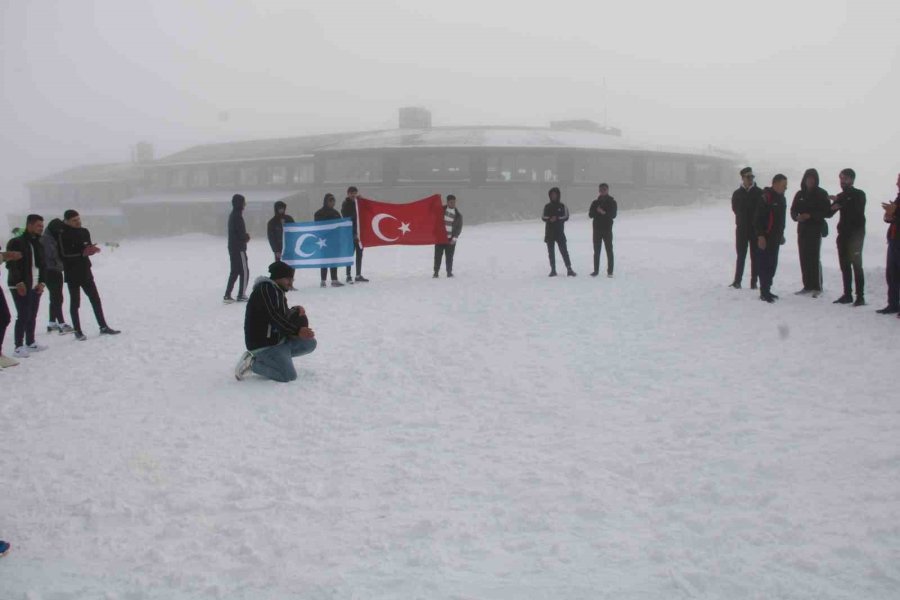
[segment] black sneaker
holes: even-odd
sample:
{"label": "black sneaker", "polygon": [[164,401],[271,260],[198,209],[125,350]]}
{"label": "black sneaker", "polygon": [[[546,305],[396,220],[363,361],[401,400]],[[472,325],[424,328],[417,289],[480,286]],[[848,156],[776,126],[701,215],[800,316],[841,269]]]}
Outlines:
{"label": "black sneaker", "polygon": [[447,278],[453,278],[454,276],[452,272],[448,272],[447,274]]}
{"label": "black sneaker", "polygon": [[225,295],[223,299],[223,303],[226,304],[230,304],[235,302],[234,298],[229,295]]}
{"label": "black sneaker", "polygon": [[73,331],[74,337],[77,341],[84,341],[88,338],[81,331],[77,330]]}
{"label": "black sneaker", "polygon": [[433,274],[433,278],[439,278],[439,274],[436,270]]}
{"label": "black sneaker", "polygon": [[778,300],[779,298],[779,296],[773,293],[769,292],[768,295],[775,300]]}
{"label": "black sneaker", "polygon": [[756,290],[758,287],[757,282],[752,280],[750,288],[752,290]]}
{"label": "black sneaker", "polygon": [[591,278],[592,277],[594,277],[598,276],[599,272],[598,271],[594,271],[590,273]]}
{"label": "black sneaker", "polygon": [[856,300],[853,304],[854,307],[858,307],[866,305],[865,301],[863,296],[858,296]]}
{"label": "black sneaker", "polygon": [[846,293],[832,303],[836,304],[849,304],[853,303],[853,299],[851,295],[847,294]]}
{"label": "black sneaker", "polygon": [[346,279],[346,283],[349,284],[353,284],[353,279],[351,276],[347,276]]}
{"label": "black sneaker", "polygon": [[573,277],[577,276],[576,272],[570,268],[567,271],[567,276],[569,277]]}
{"label": "black sneaker", "polygon": [[345,285],[344,284],[336,280],[332,280],[331,283],[331,287],[342,287]]}
{"label": "black sneaker", "polygon": [[244,295],[239,295],[236,300],[238,302],[246,302],[248,301],[248,297]]}
{"label": "black sneaker", "polygon": [[358,275],[355,277],[355,281],[358,282],[369,282],[369,280],[363,276],[362,275]]}
{"label": "black sneaker", "polygon": [[741,283],[739,281],[735,281],[727,286],[736,289],[741,289],[742,287]]}
{"label": "black sneaker", "polygon": [[889,305],[881,309],[874,311],[879,314],[895,314],[900,313],[900,307]]}
{"label": "black sneaker", "polygon": [[777,299],[771,294],[764,293],[760,295],[760,300],[764,301],[768,303],[774,303]]}
{"label": "black sneaker", "polygon": [[327,282],[325,281],[321,281],[320,283],[320,287],[323,288],[327,287]]}
{"label": "black sneaker", "polygon": [[116,330],[108,326],[104,326],[100,328],[100,334],[105,335],[117,335],[121,333],[119,330]]}
{"label": "black sneaker", "polygon": [[557,273],[555,269],[553,271],[552,269],[548,276],[551,277],[556,277],[557,275]]}

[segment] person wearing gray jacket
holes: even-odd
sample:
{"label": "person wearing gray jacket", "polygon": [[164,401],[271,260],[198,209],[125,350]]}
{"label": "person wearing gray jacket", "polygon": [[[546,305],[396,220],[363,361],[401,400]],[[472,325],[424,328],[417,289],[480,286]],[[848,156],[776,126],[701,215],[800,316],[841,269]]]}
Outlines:
{"label": "person wearing gray jacket", "polygon": [[41,236],[40,241],[43,248],[45,273],[45,283],[49,292],[50,301],[49,306],[49,321],[47,327],[47,333],[55,331],[62,335],[70,333],[74,330],[70,325],[66,324],[62,307],[64,299],[63,291],[64,279],[63,272],[64,268],[58,245],[58,237],[65,224],[59,219],[53,219],[48,225],[45,233]]}

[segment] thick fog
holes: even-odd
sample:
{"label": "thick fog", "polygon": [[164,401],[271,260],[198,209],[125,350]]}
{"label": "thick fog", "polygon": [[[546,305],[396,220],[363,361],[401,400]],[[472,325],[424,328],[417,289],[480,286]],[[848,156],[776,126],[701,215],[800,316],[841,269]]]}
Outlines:
{"label": "thick fog", "polygon": [[897,24],[900,19],[900,4],[884,2],[800,1],[723,2],[719,1],[596,3],[567,0],[546,3],[398,0],[375,2],[308,1],[236,1],[2,0],[2,103],[0,193],[7,211],[27,206],[25,182],[81,163],[126,161],[135,142],[150,141],[159,157],[204,142],[395,127],[398,106],[419,104],[432,110],[435,125],[546,125],[551,119],[585,118],[622,128],[626,136],[644,141],[691,146],[712,144],[791,171],[820,167],[825,188],[837,189],[837,169],[850,165],[859,172],[859,185],[880,197],[891,194],[900,162],[896,109],[900,91]]}

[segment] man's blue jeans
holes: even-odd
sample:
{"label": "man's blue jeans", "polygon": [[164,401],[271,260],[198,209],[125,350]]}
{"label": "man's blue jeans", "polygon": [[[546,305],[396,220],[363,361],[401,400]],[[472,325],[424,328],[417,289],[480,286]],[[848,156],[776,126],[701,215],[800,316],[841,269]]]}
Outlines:
{"label": "man's blue jeans", "polygon": [[276,345],[254,352],[254,359],[251,370],[258,375],[280,382],[287,382],[294,381],[297,377],[297,373],[293,364],[293,358],[308,354],[314,351],[317,345],[316,338],[305,339],[291,337],[283,340]]}

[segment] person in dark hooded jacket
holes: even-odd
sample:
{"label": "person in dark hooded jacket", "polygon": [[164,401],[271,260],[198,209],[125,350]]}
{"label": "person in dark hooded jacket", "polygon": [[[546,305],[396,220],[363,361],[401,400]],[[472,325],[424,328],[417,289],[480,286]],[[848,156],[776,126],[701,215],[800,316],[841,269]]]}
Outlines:
{"label": "person in dark hooded jacket", "polygon": [[760,299],[773,304],[779,297],[770,291],[777,267],[779,250],[784,241],[784,233],[786,213],[786,200],[784,195],[787,185],[787,178],[782,174],[777,174],[773,179],[771,187],[765,188],[760,201],[757,205],[754,217],[754,229],[756,236],[757,269],[759,277]]}
{"label": "person in dark hooded jacket", "polygon": [[577,276],[572,267],[567,247],[567,243],[564,226],[569,217],[569,210],[561,201],[559,188],[554,187],[549,190],[548,194],[550,201],[544,207],[542,219],[545,223],[545,233],[544,240],[547,245],[549,260],[551,268],[550,277],[557,276],[556,267],[555,246],[558,246],[566,267],[568,276]]}
{"label": "person in dark hooded jacket", "polygon": [[800,189],[795,195],[790,210],[791,218],[798,223],[797,228],[799,255],[802,277],[803,287],[797,294],[811,294],[814,298],[820,294],[822,287],[821,261],[820,256],[822,235],[826,224],[825,220],[830,213],[830,204],[828,193],[819,186],[819,175],[816,169],[810,168],[804,173]]}
{"label": "person in dark hooded jacket", "polygon": [[[854,187],[856,175],[854,169],[842,169],[839,175],[842,192],[833,199],[829,218],[840,211],[836,242],[843,283],[843,295],[833,302],[837,304],[851,304],[858,306],[865,305],[864,292],[865,282],[862,261],[862,255],[866,225],[865,209],[866,203],[866,193]],[[856,301],[852,296],[852,282],[856,287]]]}
{"label": "person in dark hooded jacket", "polygon": [[[323,207],[314,213],[314,221],[320,221],[338,219],[342,218],[341,214],[335,209],[336,201],[334,195],[330,193],[326,193],[323,199]],[[338,281],[337,267],[330,267],[332,287],[342,287],[344,284]],[[320,286],[327,287],[327,281],[328,268],[320,268],[321,281]]]}
{"label": "person in dark hooded jacket", "polygon": [[56,331],[62,334],[72,333],[73,328],[65,322],[62,306],[64,301],[63,289],[64,285],[64,265],[59,250],[58,241],[59,235],[65,226],[61,219],[54,219],[47,225],[46,232],[40,238],[43,249],[45,272],[45,282],[49,295],[49,320],[46,332]]}
{"label": "person in dark hooded jacket", "polygon": [[356,200],[358,196],[358,189],[355,185],[347,188],[347,196],[342,204],[341,213],[342,217],[352,219],[353,232],[355,248],[355,281],[351,276],[351,265],[346,266],[346,279],[347,283],[360,282],[364,283],[370,281],[362,275],[362,266],[363,250],[359,238],[359,229],[357,221],[357,213]]}
{"label": "person in dark hooded jacket", "polygon": [[231,295],[235,283],[239,278],[238,301],[246,301],[246,287],[249,275],[246,251],[249,238],[243,216],[243,211],[246,206],[246,198],[240,194],[235,194],[232,199],[232,210],[228,219],[228,249],[230,260],[230,272],[223,301],[227,304],[235,302]]}
{"label": "person in dark hooded jacket", "polygon": [[592,220],[593,230],[593,244],[594,248],[593,261],[594,269],[590,276],[596,277],[599,273],[601,249],[605,246],[607,257],[607,276],[612,278],[614,266],[613,239],[613,222],[617,215],[617,204],[614,198],[608,194],[609,186],[602,182],[599,186],[599,197],[593,201],[589,208],[588,215]]}
{"label": "person in dark hooded jacket", "polygon": [[283,249],[283,227],[285,223],[295,223],[294,219],[289,215],[286,214],[286,204],[282,201],[276,201],[274,204],[274,216],[267,222],[267,234],[268,240],[276,261],[281,260]]}

